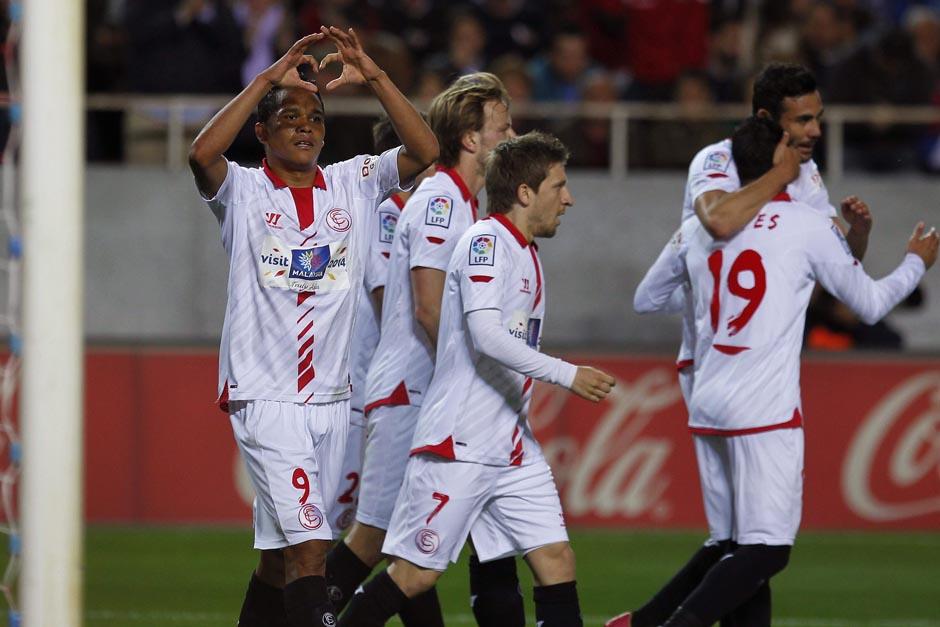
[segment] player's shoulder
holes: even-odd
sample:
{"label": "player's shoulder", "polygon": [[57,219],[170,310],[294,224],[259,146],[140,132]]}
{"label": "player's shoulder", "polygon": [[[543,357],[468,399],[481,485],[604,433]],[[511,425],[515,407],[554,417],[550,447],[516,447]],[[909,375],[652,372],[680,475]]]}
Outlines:
{"label": "player's shoulder", "polygon": [[690,174],[698,174],[709,172],[721,174],[727,173],[733,162],[731,142],[729,138],[706,146],[699,150],[693,158],[690,164],[689,170]]}
{"label": "player's shoulder", "polygon": [[456,185],[445,172],[440,171],[424,180],[408,201],[404,214],[409,221],[434,229],[449,229],[454,220],[454,216],[458,216],[458,224],[465,212],[470,211],[463,206],[468,204],[463,199],[461,192]]}
{"label": "player's shoulder", "polygon": [[361,181],[375,176],[375,172],[381,156],[368,154],[361,154],[345,160],[333,163],[321,168],[323,175],[328,187],[332,185],[344,185],[357,184]]}

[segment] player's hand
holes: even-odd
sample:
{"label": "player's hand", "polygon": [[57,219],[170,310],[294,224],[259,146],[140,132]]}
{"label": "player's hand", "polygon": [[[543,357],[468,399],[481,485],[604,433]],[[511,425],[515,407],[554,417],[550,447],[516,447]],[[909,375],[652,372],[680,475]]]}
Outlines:
{"label": "player's hand", "polygon": [[330,91],[347,84],[362,85],[381,76],[382,71],[369,56],[365,53],[357,36],[351,27],[346,32],[338,28],[321,26],[321,34],[329,38],[337,46],[337,52],[326,55],[320,63],[319,69],[323,69],[327,64],[339,61],[343,66],[341,75],[327,84],[326,89]]}
{"label": "player's hand", "polygon": [[785,174],[785,177],[788,184],[794,180],[799,176],[801,161],[800,155],[797,149],[790,145],[790,137],[789,133],[785,131],[782,136],[775,149],[773,157],[773,166]]}
{"label": "player's hand", "polygon": [[841,212],[843,217],[849,225],[851,230],[864,235],[868,235],[871,230],[873,222],[872,215],[867,204],[856,196],[849,196],[842,200],[841,205]]}
{"label": "player's hand", "polygon": [[295,42],[283,56],[263,72],[262,76],[268,80],[273,86],[286,87],[298,87],[311,92],[318,92],[317,84],[303,79],[298,70],[298,66],[305,64],[310,65],[313,71],[317,71],[318,67],[316,59],[312,56],[304,54],[307,47],[323,39],[325,35],[321,32],[308,35]]}
{"label": "player's hand", "polygon": [[615,385],[615,379],[610,375],[604,372],[588,366],[578,366],[576,376],[570,389],[575,394],[589,401],[598,402],[607,396]]}
{"label": "player's hand", "polygon": [[921,257],[925,265],[928,270],[935,262],[938,255],[938,248],[940,248],[940,235],[933,226],[929,231],[925,233],[925,226],[923,222],[919,222],[916,226],[908,244],[907,252],[915,254]]}

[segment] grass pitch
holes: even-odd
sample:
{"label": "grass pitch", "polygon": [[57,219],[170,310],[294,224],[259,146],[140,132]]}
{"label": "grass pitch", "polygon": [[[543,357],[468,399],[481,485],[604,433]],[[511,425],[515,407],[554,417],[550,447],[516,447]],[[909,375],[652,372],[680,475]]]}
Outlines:
{"label": "grass pitch", "polygon": [[[92,527],[86,532],[85,625],[89,627],[232,627],[235,623],[244,588],[256,559],[249,530],[224,528],[156,528]],[[775,624],[788,627],[940,627],[940,533],[803,533],[798,539],[789,567],[773,581]],[[578,560],[578,586],[586,625],[601,625],[606,617],[641,604],[698,548],[704,533],[596,531],[572,531],[572,541]],[[466,556],[442,577],[439,590],[447,625],[475,625],[469,608]],[[520,565],[530,624],[534,624],[530,579],[526,566]]]}

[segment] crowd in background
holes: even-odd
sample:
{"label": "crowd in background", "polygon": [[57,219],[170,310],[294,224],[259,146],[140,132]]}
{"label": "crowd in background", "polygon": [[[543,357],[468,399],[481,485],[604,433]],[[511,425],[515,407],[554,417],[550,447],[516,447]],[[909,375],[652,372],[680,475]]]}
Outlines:
{"label": "crowd in background", "polygon": [[[88,92],[233,94],[284,51],[301,34],[315,31],[323,24],[357,28],[371,54],[405,92],[418,100],[429,100],[457,75],[489,69],[503,79],[516,103],[531,101],[595,102],[646,101],[681,103],[688,112],[712,103],[738,103],[747,101],[748,80],[765,61],[780,60],[803,62],[816,73],[825,103],[923,105],[940,104],[940,1],[870,0],[472,0],[88,0]],[[847,167],[876,171],[911,169],[940,170],[940,151],[935,128],[880,124],[851,125],[846,129]],[[729,124],[695,121],[692,115],[688,120],[631,123],[630,167],[685,167],[698,147],[728,135]],[[574,166],[604,167],[608,164],[610,129],[607,120],[547,123],[572,147]],[[96,160],[123,160],[123,126],[121,113],[96,113],[89,118],[89,156]],[[345,157],[369,144],[365,124],[341,124],[339,141],[328,142],[324,159]],[[249,136],[240,145],[246,159],[254,149]],[[547,122],[519,119],[520,130]]]}

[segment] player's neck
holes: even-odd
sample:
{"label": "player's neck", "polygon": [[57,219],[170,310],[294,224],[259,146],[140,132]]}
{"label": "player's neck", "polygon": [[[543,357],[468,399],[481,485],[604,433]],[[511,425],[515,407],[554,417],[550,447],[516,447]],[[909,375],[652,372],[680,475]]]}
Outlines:
{"label": "player's neck", "polygon": [[305,188],[314,186],[318,173],[317,161],[313,161],[312,164],[306,164],[302,167],[298,167],[293,164],[289,164],[269,155],[265,159],[267,167],[289,187],[298,188]]}
{"label": "player's neck", "polygon": [[533,230],[530,226],[529,221],[524,209],[514,204],[512,209],[502,215],[511,222],[528,243],[532,243],[534,240]]}
{"label": "player's neck", "polygon": [[473,197],[477,197],[484,184],[484,175],[479,166],[474,156],[469,153],[463,152],[454,169],[461,177]]}

